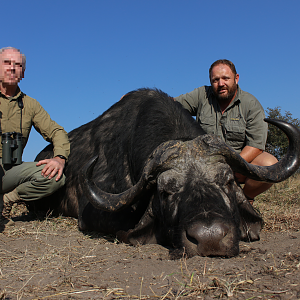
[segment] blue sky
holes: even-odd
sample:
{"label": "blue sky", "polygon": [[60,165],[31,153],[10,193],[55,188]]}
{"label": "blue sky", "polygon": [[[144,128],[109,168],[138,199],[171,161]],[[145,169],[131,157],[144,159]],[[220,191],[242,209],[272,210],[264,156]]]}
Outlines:
{"label": "blue sky", "polygon": [[[56,122],[69,131],[95,118],[107,109],[128,91],[142,87],[156,87],[173,96],[188,92],[199,86],[209,84],[208,70],[212,62],[221,58],[226,58],[234,62],[240,77],[240,87],[258,98],[265,109],[280,106],[283,112],[290,111],[295,118],[300,118],[299,87],[300,51],[300,0],[272,1],[267,0],[237,1],[216,1],[175,0],[171,1],[115,0],[105,1],[31,0],[25,1],[17,0],[1,2],[1,47],[12,46],[20,49],[27,56],[27,67],[24,80],[19,85],[25,93],[38,100]],[[31,161],[47,143],[33,130],[23,156],[24,161]]]}

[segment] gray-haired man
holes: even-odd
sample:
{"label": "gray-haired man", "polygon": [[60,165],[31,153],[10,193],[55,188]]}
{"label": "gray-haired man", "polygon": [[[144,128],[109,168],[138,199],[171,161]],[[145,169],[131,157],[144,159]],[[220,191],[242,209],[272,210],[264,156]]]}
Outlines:
{"label": "gray-haired man", "polygon": [[24,77],[26,58],[17,48],[10,47],[0,49],[0,119],[1,133],[8,135],[12,132],[18,133],[22,138],[22,152],[26,145],[32,126],[42,135],[44,139],[54,144],[54,158],[42,160],[38,162],[25,162],[16,165],[12,159],[11,163],[3,161],[2,142],[0,145],[0,175],[2,178],[2,184],[0,187],[0,192],[3,196],[3,205],[2,216],[9,219],[12,206],[15,202],[22,201],[31,201],[40,199],[51,194],[64,185],[65,179],[63,172],[64,167],[70,151],[70,146],[67,134],[64,129],[51,119],[49,115],[36,100],[28,96],[21,91],[18,84]]}

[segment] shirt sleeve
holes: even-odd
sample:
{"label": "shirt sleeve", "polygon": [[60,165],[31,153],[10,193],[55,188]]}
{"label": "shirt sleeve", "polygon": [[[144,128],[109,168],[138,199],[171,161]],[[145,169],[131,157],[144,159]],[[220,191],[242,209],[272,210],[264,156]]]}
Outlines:
{"label": "shirt sleeve", "polygon": [[199,87],[201,88],[197,88],[190,92],[179,96],[174,98],[177,102],[181,103],[185,109],[186,109],[190,112],[192,116],[196,116],[199,104],[200,97],[201,93],[201,89],[205,87]]}
{"label": "shirt sleeve", "polygon": [[265,116],[263,108],[257,99],[253,97],[253,99],[251,99],[249,108],[246,120],[246,145],[251,146],[257,148],[261,150],[265,150],[265,145],[266,143],[268,126],[266,122],[264,120]]}
{"label": "shirt sleeve", "polygon": [[49,114],[44,110],[40,103],[36,101],[35,112],[33,118],[33,125],[36,130],[42,135],[45,140],[52,143],[54,148],[54,157],[58,155],[62,155],[67,158],[68,158],[70,151],[70,145],[67,133],[62,126],[58,125],[56,122],[51,119]]}

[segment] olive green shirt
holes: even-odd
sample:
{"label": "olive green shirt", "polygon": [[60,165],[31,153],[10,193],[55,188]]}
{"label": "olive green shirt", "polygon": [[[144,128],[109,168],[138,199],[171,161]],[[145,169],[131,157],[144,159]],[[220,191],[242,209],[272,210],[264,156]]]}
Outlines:
{"label": "olive green shirt", "polygon": [[[66,131],[50,118],[49,114],[42,107],[39,102],[23,93],[18,89],[16,96],[8,98],[0,92],[0,126],[2,133],[11,132],[21,132],[20,125],[22,129],[23,138],[22,141],[23,151],[27,143],[32,126],[41,134],[46,141],[53,143],[54,147],[54,156],[61,155],[68,158],[70,151],[70,145]],[[18,100],[20,96],[22,98],[24,107],[22,110],[22,125],[20,124],[21,118],[21,110],[18,105]],[[0,145],[0,157],[2,157],[2,142]]]}
{"label": "olive green shirt", "polygon": [[249,146],[264,150],[267,137],[267,124],[264,120],[265,116],[263,108],[257,99],[249,93],[242,91],[239,87],[235,98],[226,109],[222,115],[222,113],[219,105],[211,86],[202,86],[188,93],[175,98],[175,100],[181,103],[196,119],[206,133],[213,134],[218,136],[239,153],[245,146]]}

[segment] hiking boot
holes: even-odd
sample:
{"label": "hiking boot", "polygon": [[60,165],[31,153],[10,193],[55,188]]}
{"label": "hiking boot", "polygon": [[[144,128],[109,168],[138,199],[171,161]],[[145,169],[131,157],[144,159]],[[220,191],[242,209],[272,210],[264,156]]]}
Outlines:
{"label": "hiking boot", "polygon": [[12,208],[15,202],[16,203],[17,203],[21,201],[21,199],[19,195],[16,191],[15,189],[9,193],[3,194],[3,205],[2,216],[5,218],[9,219]]}

